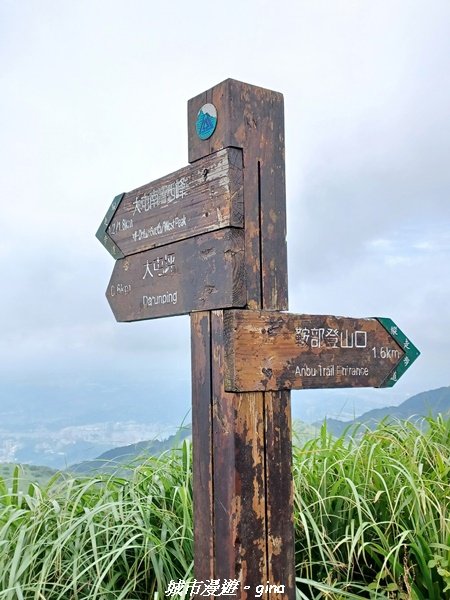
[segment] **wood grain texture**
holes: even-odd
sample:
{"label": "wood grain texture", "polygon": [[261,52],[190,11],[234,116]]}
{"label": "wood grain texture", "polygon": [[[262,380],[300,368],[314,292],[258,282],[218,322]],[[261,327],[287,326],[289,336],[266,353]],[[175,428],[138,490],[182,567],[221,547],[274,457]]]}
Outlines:
{"label": "wood grain texture", "polygon": [[196,558],[196,578],[200,581],[215,579],[214,554],[213,459],[212,430],[211,375],[211,333],[210,312],[198,312],[191,314],[192,404],[193,479],[194,511],[194,550]]}
{"label": "wood grain texture", "polygon": [[106,293],[107,299],[115,316],[118,321],[132,321],[184,314],[199,310],[245,305],[245,297],[243,231],[232,227],[218,231],[205,234],[159,248],[132,255],[116,261],[110,282]]}
{"label": "wood grain texture", "polygon": [[[226,394],[223,385],[223,311],[213,311],[212,316],[212,359],[215,366],[212,377],[214,477],[215,566],[216,577],[222,579],[239,579],[242,583],[239,599],[254,598],[255,587],[267,579],[265,499],[264,440],[263,401],[261,394]],[[250,586],[247,591],[243,586]]]}
{"label": "wood grain texture", "polygon": [[194,165],[190,165],[178,171],[126,193],[122,198],[106,230],[109,237],[125,256],[226,227],[243,227],[243,190],[242,151],[235,148],[228,148],[205,157]]}
{"label": "wood grain texture", "polygon": [[[261,308],[285,311],[288,307],[285,187],[284,131],[284,107],[282,94],[234,80],[229,79],[190,100],[188,104],[188,126],[189,162],[195,162],[211,153],[230,146],[243,149],[244,180],[245,232],[246,271],[248,304],[249,308]],[[218,113],[217,128],[209,140],[200,140],[196,134],[195,125],[197,114],[202,105],[210,102],[215,105]]]}
{"label": "wood grain texture", "polygon": [[227,311],[225,326],[225,388],[229,391],[244,391],[352,387],[379,387],[405,354],[386,329],[374,318],[358,319],[325,315],[300,315],[267,311],[241,311]]}
{"label": "wood grain texture", "polygon": [[293,597],[295,588],[294,555],[293,491],[292,466],[292,445],[291,434],[292,428],[290,404],[290,392],[264,393],[265,403],[266,482],[268,537],[268,571],[270,575],[270,581],[277,586],[286,585],[286,593],[280,594],[272,592],[269,600],[283,600],[287,597]]}

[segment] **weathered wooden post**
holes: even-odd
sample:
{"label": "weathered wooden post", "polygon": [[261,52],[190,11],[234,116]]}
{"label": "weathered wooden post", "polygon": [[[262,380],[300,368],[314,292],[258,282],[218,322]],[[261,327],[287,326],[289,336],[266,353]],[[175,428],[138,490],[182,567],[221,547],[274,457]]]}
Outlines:
{"label": "weathered wooden post", "polygon": [[[197,579],[236,579],[240,581],[240,598],[254,598],[256,585],[284,586],[284,593],[271,592],[267,597],[294,599],[294,550],[292,496],[290,391],[235,393],[226,393],[224,387],[224,345],[223,332],[224,310],[199,312],[191,314],[194,481],[195,557],[195,575]],[[188,102],[189,159],[191,163],[223,148],[234,147],[242,150],[245,276],[246,306],[251,309],[284,310],[288,308],[285,189],[284,130],[284,108],[281,94],[232,80],[227,80]],[[203,106],[211,103],[217,109],[217,126],[212,136],[204,140],[199,137],[196,127],[198,116]]]}

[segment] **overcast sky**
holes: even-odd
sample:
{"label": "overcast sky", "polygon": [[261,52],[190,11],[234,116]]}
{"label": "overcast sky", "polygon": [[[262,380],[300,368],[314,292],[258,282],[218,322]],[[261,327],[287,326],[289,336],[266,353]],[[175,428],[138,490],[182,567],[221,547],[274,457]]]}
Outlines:
{"label": "overcast sky", "polygon": [[[297,312],[357,316],[389,316],[406,332],[423,354],[392,390],[353,390],[327,393],[353,394],[357,408],[359,400],[370,397],[375,407],[398,402],[417,392],[450,384],[449,368],[450,296],[450,3],[446,0],[236,1],[221,3],[95,0],[61,1],[0,0],[1,95],[0,100],[1,237],[0,358],[4,394],[14,382],[38,382],[43,385],[66,385],[115,386],[143,382],[156,406],[168,391],[183,398],[180,415],[188,409],[190,389],[189,325],[187,317],[117,325],[104,296],[114,261],[93,236],[113,197],[187,165],[186,100],[229,77],[282,92],[285,98],[290,310]],[[295,416],[302,416],[302,398],[317,398],[318,392],[294,393]]]}

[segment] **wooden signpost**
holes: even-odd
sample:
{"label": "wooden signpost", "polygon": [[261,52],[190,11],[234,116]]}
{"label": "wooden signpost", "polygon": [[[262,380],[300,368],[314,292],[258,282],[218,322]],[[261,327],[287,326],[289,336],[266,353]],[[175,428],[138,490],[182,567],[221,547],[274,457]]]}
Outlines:
{"label": "wooden signpost", "polygon": [[390,319],[357,319],[328,316],[293,315],[284,312],[288,307],[285,192],[283,96],[278,93],[229,79],[188,101],[189,166],[114,199],[96,234],[104,246],[117,259],[106,295],[117,321],[135,321],[189,313],[191,317],[192,401],[195,577],[197,581],[239,582],[233,597],[242,600],[258,597],[273,600],[295,600],[290,389],[393,385],[420,353]]}

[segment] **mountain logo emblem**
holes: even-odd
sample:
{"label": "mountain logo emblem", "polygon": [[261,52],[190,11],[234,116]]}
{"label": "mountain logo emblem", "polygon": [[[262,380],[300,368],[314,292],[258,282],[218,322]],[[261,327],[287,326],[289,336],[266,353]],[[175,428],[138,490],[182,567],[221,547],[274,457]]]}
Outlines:
{"label": "mountain logo emblem", "polygon": [[198,113],[196,123],[196,132],[200,139],[205,140],[211,137],[214,132],[216,128],[217,122],[217,111],[214,105],[210,103],[207,103],[202,106]]}

